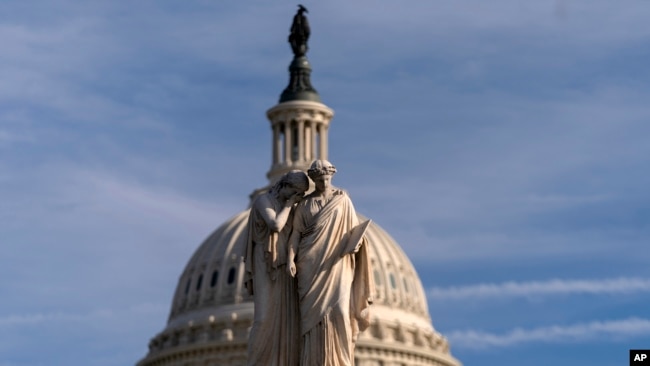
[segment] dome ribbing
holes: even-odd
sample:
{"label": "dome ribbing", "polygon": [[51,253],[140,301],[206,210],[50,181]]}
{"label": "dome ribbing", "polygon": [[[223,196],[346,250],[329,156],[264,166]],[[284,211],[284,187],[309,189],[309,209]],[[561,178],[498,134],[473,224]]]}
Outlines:
{"label": "dome ribbing", "polygon": [[[194,253],[179,278],[166,328],[151,340],[147,357],[138,366],[195,364],[200,365],[225,364],[236,365],[245,364],[247,341],[253,317],[253,302],[243,285],[244,268],[242,258],[249,210],[245,210],[229,220],[212,233]],[[367,233],[369,251],[376,286],[371,313],[371,327],[361,334],[356,347],[357,365],[374,365],[374,360],[394,359],[404,365],[458,365],[457,361],[450,355],[447,341],[431,325],[425,294],[420,280],[412,264],[396,242],[379,226],[372,222]],[[359,215],[360,221],[366,221],[365,217]]]}

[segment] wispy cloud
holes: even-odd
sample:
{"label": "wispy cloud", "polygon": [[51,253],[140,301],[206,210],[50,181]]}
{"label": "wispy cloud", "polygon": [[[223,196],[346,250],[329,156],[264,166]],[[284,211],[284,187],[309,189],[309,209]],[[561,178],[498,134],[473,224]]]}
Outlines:
{"label": "wispy cloud", "polygon": [[0,129],[0,147],[8,146],[13,143],[20,142],[31,142],[32,138],[29,136],[20,134],[5,130]]}
{"label": "wispy cloud", "polygon": [[98,308],[90,311],[70,312],[71,311],[64,312],[60,311],[18,314],[0,315],[0,327],[4,327],[16,325],[37,325],[41,324],[61,321],[70,322],[81,322],[96,321],[100,319],[121,318],[128,316],[138,317],[144,314],[164,314],[168,308],[167,304],[147,302],[142,302],[123,308]]}
{"label": "wispy cloud", "polygon": [[[168,309],[168,304],[145,301],[123,306],[95,306],[84,309],[67,307],[60,307],[47,311],[19,311],[7,313],[0,308],[0,366],[29,365],[81,365],[106,366],[133,364],[146,353],[146,340],[163,326]],[[48,354],[48,360],[41,360],[38,355],[32,355],[31,350],[37,345],[41,345],[41,349]],[[79,354],[72,355],[59,350],[75,348],[75,345],[85,350]],[[106,341],[112,339],[124,343],[119,352],[115,351],[114,341]]]}
{"label": "wispy cloud", "polygon": [[65,323],[76,322],[80,322],[84,323],[92,321],[137,317],[143,314],[153,314],[160,315],[165,313],[169,307],[165,304],[145,302],[132,305],[126,308],[119,308],[113,309],[105,308],[101,308],[90,311],[80,312],[43,312],[37,313],[15,314],[0,316],[0,327],[20,326],[41,325],[46,323],[67,322]]}
{"label": "wispy cloud", "polygon": [[650,292],[650,279],[642,278],[620,278],[593,280],[575,280],[555,279],[544,281],[517,282],[513,281],[498,283],[486,283],[474,285],[447,287],[430,287],[427,292],[429,299],[442,300],[440,299],[461,300],[470,298],[511,297],[541,296],[546,295],[577,294],[593,294],[597,295],[610,294],[624,294],[644,292]]}
{"label": "wispy cloud", "polygon": [[67,322],[84,322],[113,316],[113,311],[105,309],[101,309],[87,313],[71,313],[61,312],[43,313],[21,314],[17,314],[0,317],[0,326],[14,326],[37,325],[45,323],[62,321]]}
{"label": "wispy cloud", "polygon": [[482,349],[490,347],[507,347],[529,342],[551,342],[584,341],[595,339],[600,339],[604,336],[625,337],[644,335],[650,335],[650,319],[632,317],[627,319],[607,321],[597,321],[568,325],[557,325],[528,329],[516,328],[506,333],[500,334],[491,333],[478,330],[452,331],[446,336],[455,347],[474,349]]}
{"label": "wispy cloud", "polygon": [[129,212],[145,213],[158,216],[177,223],[184,224],[196,229],[204,229],[214,225],[214,217],[220,215],[227,218],[228,212],[223,212],[220,208],[174,192],[154,187],[144,186],[131,182],[127,182],[117,177],[98,172],[81,172],[79,178],[82,186],[87,185],[94,188],[88,192],[87,202],[91,202],[92,197],[104,197],[93,201],[97,210],[106,210],[106,208],[113,208]]}

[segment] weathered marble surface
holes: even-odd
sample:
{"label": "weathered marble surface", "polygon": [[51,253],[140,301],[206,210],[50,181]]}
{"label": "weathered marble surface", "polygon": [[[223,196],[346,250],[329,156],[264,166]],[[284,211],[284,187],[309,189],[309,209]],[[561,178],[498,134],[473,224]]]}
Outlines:
{"label": "weathered marble surface", "polygon": [[300,342],[300,335],[296,281],[285,269],[287,262],[288,238],[291,231],[292,209],[309,187],[308,177],[301,171],[293,171],[284,175],[269,192],[258,197],[252,205],[248,223],[248,236],[244,258],[246,274],[245,283],[248,290],[254,297],[254,318],[248,346],[248,365],[261,365],[284,366],[298,365],[300,350],[294,346]]}

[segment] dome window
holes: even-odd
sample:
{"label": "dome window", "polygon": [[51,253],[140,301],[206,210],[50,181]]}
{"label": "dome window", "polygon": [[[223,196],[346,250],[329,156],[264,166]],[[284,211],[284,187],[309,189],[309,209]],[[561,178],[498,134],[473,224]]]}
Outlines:
{"label": "dome window", "polygon": [[201,274],[198,279],[197,282],[196,287],[196,291],[200,290],[202,283],[203,275]]}
{"label": "dome window", "polygon": [[374,270],[374,276],[375,284],[378,286],[382,286],[383,284],[383,282],[380,274],[378,270]]}
{"label": "dome window", "polygon": [[408,292],[409,292],[409,288],[408,283],[406,277],[403,278],[403,283],[405,291]]}
{"label": "dome window", "polygon": [[233,266],[229,271],[228,275],[227,282],[229,285],[233,283],[235,278],[235,269]]}
{"label": "dome window", "polygon": [[218,270],[215,270],[212,274],[211,282],[210,285],[211,287],[215,287],[217,283],[219,274]]}
{"label": "dome window", "polygon": [[188,278],[185,288],[185,294],[187,295],[189,291],[191,282],[191,278]]}
{"label": "dome window", "polygon": [[390,279],[390,282],[393,289],[396,289],[397,288],[396,283],[396,281],[394,276],[391,272],[389,276]]}

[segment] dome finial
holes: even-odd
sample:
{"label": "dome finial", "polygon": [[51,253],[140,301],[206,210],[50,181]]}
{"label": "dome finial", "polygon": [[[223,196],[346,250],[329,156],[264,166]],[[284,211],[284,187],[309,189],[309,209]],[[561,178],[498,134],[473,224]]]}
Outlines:
{"label": "dome finial", "polygon": [[316,90],[312,87],[310,79],[311,68],[307,59],[306,54],[309,48],[307,43],[310,36],[310,28],[308,20],[305,14],[309,11],[302,5],[298,5],[298,9],[296,14],[293,19],[288,40],[292,49],[294,56],[289,68],[290,74],[290,79],[289,84],[280,96],[279,103],[295,100],[304,100],[320,102],[320,98]]}

